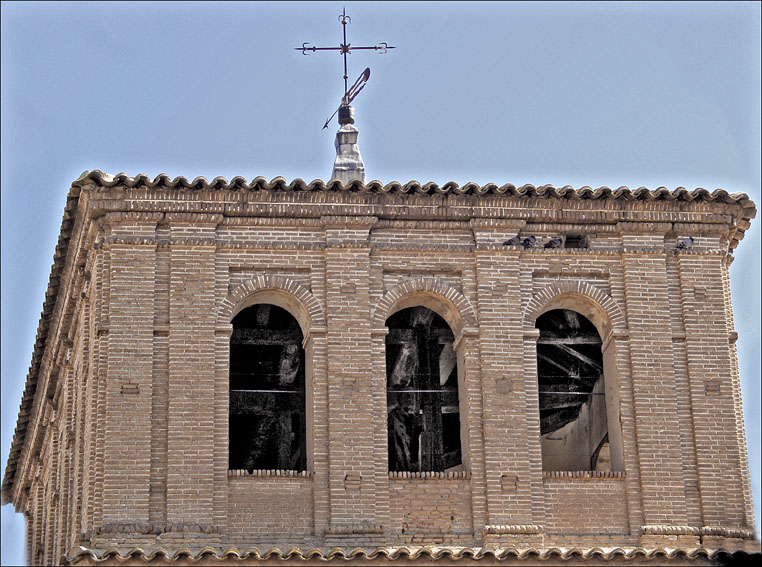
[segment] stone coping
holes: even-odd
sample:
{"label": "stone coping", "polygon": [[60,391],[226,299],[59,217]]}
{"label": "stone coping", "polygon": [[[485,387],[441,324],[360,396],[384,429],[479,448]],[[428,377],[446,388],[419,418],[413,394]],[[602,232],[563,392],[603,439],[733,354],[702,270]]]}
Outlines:
{"label": "stone coping", "polygon": [[471,479],[471,471],[441,472],[419,472],[397,471],[390,471],[388,475],[390,480],[450,480]]}
{"label": "stone coping", "polygon": [[250,471],[244,470],[229,470],[227,472],[229,478],[250,478],[254,477],[267,478],[314,478],[314,471],[309,471],[283,470],[279,469],[254,470]]}
{"label": "stone coping", "polygon": [[609,479],[624,480],[626,476],[625,472],[621,471],[543,471],[543,479]]}
{"label": "stone coping", "polygon": [[700,527],[688,526],[664,525],[645,525],[640,528],[641,535],[663,535],[714,536],[743,539],[755,539],[755,533],[751,530],[739,528],[729,528],[718,526],[704,526]]}

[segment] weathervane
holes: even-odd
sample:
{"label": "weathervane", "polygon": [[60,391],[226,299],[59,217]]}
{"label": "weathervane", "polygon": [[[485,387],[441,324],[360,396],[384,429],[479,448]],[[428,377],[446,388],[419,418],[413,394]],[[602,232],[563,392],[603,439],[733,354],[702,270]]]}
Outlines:
{"label": "weathervane", "polygon": [[[303,43],[302,47],[294,48],[302,52],[303,55],[308,55],[308,52],[327,51],[339,51],[343,57],[344,71],[343,77],[345,86],[345,91],[340,106],[326,121],[323,128],[327,128],[329,123],[336,114],[343,107],[347,107],[350,103],[364,87],[370,75],[370,69],[366,68],[354,84],[350,88],[348,84],[347,61],[347,55],[352,53],[353,50],[373,50],[381,54],[385,54],[388,49],[394,49],[394,47],[382,42],[374,46],[365,46],[355,47],[347,43],[346,30],[347,23],[351,23],[351,18],[347,15],[344,7],[342,14],[338,18],[343,27],[343,42],[337,47],[321,47],[309,46],[308,42]],[[350,118],[350,112],[344,112],[339,114],[341,123],[343,113]]]}

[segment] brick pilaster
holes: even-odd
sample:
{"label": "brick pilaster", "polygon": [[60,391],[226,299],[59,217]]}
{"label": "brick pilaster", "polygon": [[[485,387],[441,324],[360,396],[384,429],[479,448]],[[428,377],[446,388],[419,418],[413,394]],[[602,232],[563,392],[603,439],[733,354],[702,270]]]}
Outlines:
{"label": "brick pilaster", "polygon": [[663,235],[658,233],[659,227],[641,227],[643,231],[622,235],[624,251],[622,258],[624,274],[627,320],[630,336],[630,350],[635,417],[644,523],[650,525],[685,525],[687,521],[685,495],[680,447],[679,423],[675,418],[678,413],[669,308],[670,303]]}
{"label": "brick pilaster", "polygon": [[153,345],[153,289],[155,258],[155,245],[153,241],[156,221],[126,218],[115,222],[111,229],[110,253],[108,340],[108,353],[106,389],[105,442],[103,461],[103,480],[102,519],[105,524],[149,521],[149,511],[151,403]]}
{"label": "brick pilaster", "polygon": [[732,352],[723,296],[724,291],[722,258],[718,255],[690,252],[678,254],[681,296],[676,299],[682,303],[685,332],[685,343],[693,418],[701,509],[705,526],[721,525],[734,528],[748,528],[749,524],[742,490],[738,490],[738,479],[743,477],[742,453],[738,443],[736,415],[736,398],[740,398],[733,382]]}
{"label": "brick pilaster", "polygon": [[169,442],[167,452],[167,524],[196,524],[204,526],[213,525],[215,439],[214,434],[215,350],[215,230],[221,215],[167,213],[170,230],[169,333],[168,358],[168,396],[167,425]]}
{"label": "brick pilaster", "polygon": [[326,538],[326,546],[350,541],[355,545],[378,536],[375,502],[374,431],[379,427],[386,428],[386,423],[376,424],[368,417],[374,415],[371,376],[371,349],[369,279],[369,229],[375,219],[369,218],[326,219],[326,295],[328,382],[328,406],[330,525]]}
{"label": "brick pilaster", "polygon": [[[535,489],[542,488],[540,463],[532,461],[527,443],[528,416],[537,413],[537,407],[528,415],[526,404],[527,397],[524,362],[524,338],[520,331],[522,324],[520,251],[514,247],[509,248],[501,244],[516,234],[523,223],[515,222],[511,225],[473,228],[476,245],[475,258],[480,335],[478,355],[480,359],[483,416],[469,415],[469,419],[483,420],[487,510],[486,523],[491,525],[543,523],[541,518],[536,518],[532,506],[532,464],[537,465]],[[478,532],[485,526],[474,526]]]}

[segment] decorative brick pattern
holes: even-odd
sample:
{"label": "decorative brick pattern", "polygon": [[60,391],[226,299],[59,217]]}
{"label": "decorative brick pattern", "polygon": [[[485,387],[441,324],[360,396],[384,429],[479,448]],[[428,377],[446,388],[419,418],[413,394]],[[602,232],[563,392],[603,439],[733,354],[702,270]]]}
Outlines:
{"label": "decorative brick pattern", "polygon": [[239,285],[227,296],[218,309],[215,317],[217,325],[229,325],[234,315],[234,309],[239,306],[242,301],[260,291],[273,290],[278,290],[297,299],[303,305],[309,320],[299,322],[305,324],[307,331],[314,326],[325,327],[326,323],[324,314],[320,304],[310,291],[289,278],[278,276],[261,275]]}
{"label": "decorative brick pattern", "polygon": [[441,314],[450,324],[455,326],[454,332],[464,329],[476,329],[478,325],[475,313],[467,298],[455,289],[432,277],[420,277],[410,279],[400,284],[396,285],[386,292],[374,310],[371,319],[372,328],[376,329],[384,326],[387,318],[393,314],[393,308],[399,306],[401,300],[406,296],[415,294],[421,296],[428,294],[439,296],[451,306],[450,310]]}
{"label": "decorative brick pattern", "polygon": [[[718,551],[756,551],[728,271],[731,253],[755,212],[747,197],[719,192],[600,190],[505,185],[333,184],[235,179],[231,181],[108,176],[93,171],[75,182],[70,193],[35,352],[2,495],[27,515],[29,562],[41,564],[80,562],[202,561],[312,561],[376,558],[404,561],[551,559],[712,561]],[[231,320],[240,309],[264,301],[291,311],[303,329],[306,369],[307,471],[228,471],[228,378]],[[439,312],[452,328],[456,341],[463,467],[440,473],[389,473],[387,459],[385,322],[396,310],[420,304]],[[575,309],[593,322],[601,336],[613,471],[542,471],[535,319],[546,310]],[[568,250],[503,246],[515,234],[536,234],[541,243],[559,234],[586,234],[589,248]],[[696,235],[692,249],[676,251],[678,237]]]}

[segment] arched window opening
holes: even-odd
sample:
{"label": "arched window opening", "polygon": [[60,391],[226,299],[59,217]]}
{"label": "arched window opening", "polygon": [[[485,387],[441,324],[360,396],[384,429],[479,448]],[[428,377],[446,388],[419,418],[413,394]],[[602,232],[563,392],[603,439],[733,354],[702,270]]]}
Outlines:
{"label": "arched window opening", "polygon": [[232,321],[233,331],[230,344],[229,468],[235,470],[275,469],[290,470],[306,470],[305,370],[305,358],[303,346],[303,335],[297,320],[286,310],[271,304],[256,304],[241,311]]}
{"label": "arched window opening", "polygon": [[456,352],[453,348],[454,336],[446,322],[432,310],[424,307],[412,307],[398,311],[385,322],[390,331],[386,338],[387,399],[389,471],[431,472],[459,471],[462,465]]}
{"label": "arched window opening", "polygon": [[603,370],[602,341],[595,327],[587,318],[572,310],[557,309],[546,312],[537,318],[536,325],[540,332],[537,348],[538,385],[543,471],[563,471],[590,470],[611,471]]}

